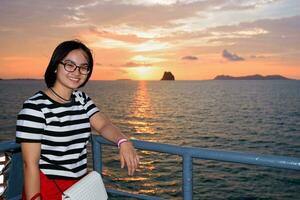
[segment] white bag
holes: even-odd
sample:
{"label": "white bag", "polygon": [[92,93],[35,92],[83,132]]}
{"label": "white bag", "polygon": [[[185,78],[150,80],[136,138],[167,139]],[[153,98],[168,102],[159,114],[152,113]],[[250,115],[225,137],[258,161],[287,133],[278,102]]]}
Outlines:
{"label": "white bag", "polygon": [[62,200],[107,200],[108,198],[106,190],[104,185],[102,179],[101,175],[97,172],[93,171],[81,179],[65,191],[63,192],[62,196]]}

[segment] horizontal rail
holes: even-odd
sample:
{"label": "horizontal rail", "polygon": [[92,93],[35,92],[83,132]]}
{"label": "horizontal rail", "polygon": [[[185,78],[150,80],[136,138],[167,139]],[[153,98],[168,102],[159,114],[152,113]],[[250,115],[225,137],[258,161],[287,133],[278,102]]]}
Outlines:
{"label": "horizontal rail", "polygon": [[16,150],[20,148],[20,144],[14,143],[16,142],[12,140],[9,140],[5,141],[1,141],[0,144],[0,153],[8,151],[12,151]]}
{"label": "horizontal rail", "polygon": [[161,198],[157,198],[157,197],[150,196],[139,194],[135,194],[121,191],[112,189],[106,189],[108,193],[113,194],[115,194],[119,196],[127,196],[132,198],[136,198],[146,200],[161,200]]}
{"label": "horizontal rail", "polygon": [[[153,151],[172,154],[181,156],[183,159],[183,178],[182,182],[183,198],[186,200],[192,200],[193,196],[193,176],[192,172],[193,162],[193,158],[218,161],[264,166],[283,169],[296,170],[300,170],[300,158],[283,156],[266,155],[250,153],[245,153],[229,151],[215,150],[203,148],[183,147],[167,144],[149,142],[136,140],[132,140],[134,145],[137,149]],[[99,136],[93,136],[92,140],[93,144],[93,154],[94,170],[101,172],[102,170],[102,163],[98,160],[102,161],[101,148],[102,144],[115,146],[115,144]],[[131,194],[125,192],[119,195],[131,197],[136,197],[140,199],[151,199],[157,197],[147,196],[147,197],[137,194]]]}
{"label": "horizontal rail", "polygon": [[[296,170],[300,170],[300,158],[294,157],[280,156],[268,155],[249,153],[245,153],[229,151],[217,150],[213,150],[204,148],[184,147],[174,145],[158,143],[136,140],[131,140],[136,148],[139,149],[171,154],[183,156],[185,155],[189,155],[194,158],[227,162],[231,162],[238,163],[256,165],[266,166],[276,168]],[[114,145],[113,143],[99,136],[94,137],[98,143],[99,142],[103,144]]]}

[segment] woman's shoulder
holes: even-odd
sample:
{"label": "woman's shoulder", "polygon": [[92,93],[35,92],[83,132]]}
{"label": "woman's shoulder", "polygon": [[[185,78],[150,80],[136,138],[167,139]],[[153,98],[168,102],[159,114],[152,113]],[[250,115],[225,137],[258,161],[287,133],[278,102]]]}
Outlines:
{"label": "woman's shoulder", "polygon": [[74,95],[77,94],[81,95],[85,93],[84,92],[80,90],[73,90],[73,93]]}
{"label": "woman's shoulder", "polygon": [[80,97],[86,99],[90,98],[89,97],[86,92],[85,92],[78,90],[74,90],[73,93],[74,96],[75,94],[75,97]]}
{"label": "woman's shoulder", "polygon": [[42,98],[43,96],[43,92],[42,91],[38,91],[36,92],[28,98],[24,101],[26,102],[27,101],[36,101]]}
{"label": "woman's shoulder", "polygon": [[84,105],[84,104],[88,104],[87,103],[92,101],[92,100],[85,92],[78,90],[74,90],[73,93],[75,100],[75,101],[79,101],[80,103]]}
{"label": "woman's shoulder", "polygon": [[28,110],[29,111],[31,110],[40,111],[43,106],[45,103],[45,99],[44,95],[42,91],[38,91],[23,102],[23,105],[21,110],[20,113],[23,113]]}
{"label": "woman's shoulder", "polygon": [[33,104],[39,104],[41,103],[47,99],[42,91],[38,91],[24,101],[24,104],[30,103]]}

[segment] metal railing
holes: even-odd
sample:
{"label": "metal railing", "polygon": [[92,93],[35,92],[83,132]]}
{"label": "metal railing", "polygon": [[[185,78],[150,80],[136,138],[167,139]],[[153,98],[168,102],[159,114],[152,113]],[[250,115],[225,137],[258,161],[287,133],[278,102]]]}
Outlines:
{"label": "metal railing", "polygon": [[[20,200],[21,198],[23,183],[23,166],[21,154],[20,149],[20,145],[15,143],[14,141],[1,141],[0,144],[0,154],[5,152],[9,152],[11,158],[9,166],[6,171],[5,173],[9,173],[4,177],[9,179],[4,181],[5,188],[7,186],[5,193],[6,198],[4,199],[13,200]],[[1,171],[0,174],[1,174],[5,171]],[[6,168],[5,166],[3,169]]]}
{"label": "metal railing", "polygon": [[[266,155],[255,154],[225,151],[217,150],[213,150],[202,148],[182,147],[174,145],[165,144],[142,141],[136,140],[132,140],[134,146],[138,149],[172,154],[181,156],[183,159],[183,177],[182,184],[183,198],[186,200],[191,200],[193,197],[193,176],[192,172],[193,168],[193,158],[218,161],[256,165],[278,168],[285,169],[296,170],[300,171],[300,158],[280,156]],[[9,151],[12,152],[12,160],[10,168],[10,172],[8,183],[8,189],[6,195],[9,200],[21,199],[22,185],[23,180],[22,167],[22,160],[20,152],[20,145],[16,144],[12,141],[0,142],[0,153]],[[102,172],[102,145],[116,145],[99,136],[93,136],[92,139],[93,167],[95,171]],[[140,199],[152,200],[161,199],[157,197],[138,194],[134,194],[111,189],[107,189],[108,193],[124,196],[132,197]]]}
{"label": "metal railing", "polygon": [[[193,158],[219,161],[263,166],[283,169],[298,170],[300,173],[300,158],[281,156],[265,155],[248,153],[232,152],[228,151],[214,150],[202,148],[184,147],[173,145],[158,143],[149,142],[136,140],[132,140],[134,146],[138,149],[172,154],[181,156],[183,159],[183,178],[182,182],[183,200],[192,200],[193,196],[193,176],[192,172],[193,164]],[[99,136],[93,136],[92,140],[93,154],[93,166],[96,171],[101,172],[102,170],[102,162],[98,162],[102,160],[101,150],[103,145],[116,145],[112,143]],[[148,196],[117,191],[118,190],[109,190],[110,193],[120,195],[142,199],[152,200],[157,199],[161,199],[153,196]]]}

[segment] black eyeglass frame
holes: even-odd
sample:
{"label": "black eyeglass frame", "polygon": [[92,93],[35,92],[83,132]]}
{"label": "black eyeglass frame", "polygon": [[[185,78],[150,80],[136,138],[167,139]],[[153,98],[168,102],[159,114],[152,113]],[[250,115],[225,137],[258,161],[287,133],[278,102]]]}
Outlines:
{"label": "black eyeglass frame", "polygon": [[[76,71],[77,68],[79,68],[79,70],[80,74],[84,75],[88,75],[90,71],[90,68],[85,66],[84,67],[88,68],[87,69],[86,73],[82,73],[81,69],[83,69],[83,66],[80,66],[76,65],[74,62],[70,61],[66,62],[60,61],[59,63],[63,65],[65,70],[68,72],[72,72]],[[66,67],[67,64],[70,64],[75,66],[74,70],[67,70]]]}

